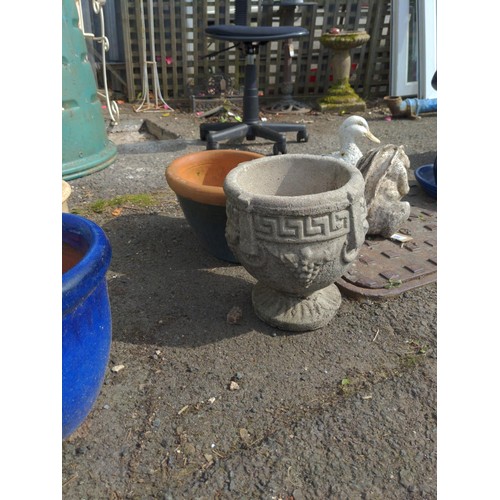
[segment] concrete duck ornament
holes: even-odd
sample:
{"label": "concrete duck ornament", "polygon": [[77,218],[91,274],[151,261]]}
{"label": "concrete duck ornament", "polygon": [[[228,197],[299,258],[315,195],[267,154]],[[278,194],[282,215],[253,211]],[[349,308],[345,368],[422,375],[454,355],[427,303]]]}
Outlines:
{"label": "concrete duck ornament", "polygon": [[380,143],[380,140],[371,133],[367,121],[363,118],[354,114],[346,119],[339,128],[338,133],[340,140],[340,150],[331,153],[327,155],[344,161],[354,167],[363,155],[356,143],[356,141],[364,137],[375,143]]}
{"label": "concrete duck ornament", "polygon": [[402,146],[397,146],[389,144],[371,150],[358,161],[356,166],[362,174],[365,181],[365,199],[367,207],[367,221],[369,225],[368,235],[380,235],[389,239],[401,226],[408,218],[410,214],[410,204],[400,199],[409,192],[408,175],[410,161]]}
{"label": "concrete duck ornament", "polygon": [[389,239],[408,218],[410,213],[410,206],[408,202],[404,202],[400,199],[409,192],[408,177],[408,170],[410,166],[410,161],[404,151],[403,147],[391,144],[372,149],[364,155],[356,144],[357,139],[365,138],[379,145],[380,141],[370,130],[367,121],[359,116],[353,115],[344,120],[337,133],[340,139],[340,150],[325,155],[342,161],[360,170],[365,181],[365,199],[367,207],[367,221],[369,225],[367,235],[380,235]]}

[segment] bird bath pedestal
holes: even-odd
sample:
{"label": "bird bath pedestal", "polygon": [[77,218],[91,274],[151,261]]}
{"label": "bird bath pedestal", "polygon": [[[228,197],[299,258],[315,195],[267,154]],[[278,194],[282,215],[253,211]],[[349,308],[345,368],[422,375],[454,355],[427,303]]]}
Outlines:
{"label": "bird bath pedestal", "polygon": [[351,59],[350,50],[361,46],[370,40],[370,35],[365,32],[355,32],[344,31],[337,33],[324,33],[320,39],[321,44],[333,52],[333,83],[327,92],[325,96],[318,101],[321,111],[348,112],[366,111],[366,104],[355,92],[352,88],[349,82],[351,63]]}

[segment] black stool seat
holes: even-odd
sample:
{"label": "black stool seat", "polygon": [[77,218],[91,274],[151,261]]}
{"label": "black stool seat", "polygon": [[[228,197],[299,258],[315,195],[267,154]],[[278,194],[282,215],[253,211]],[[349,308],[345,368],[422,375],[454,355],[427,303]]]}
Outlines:
{"label": "black stool seat", "polygon": [[278,26],[280,27],[252,27],[240,25],[215,25],[205,28],[206,34],[215,39],[237,42],[252,42],[265,43],[271,41],[283,40],[295,37],[304,36],[309,34],[307,29],[300,27]]}
{"label": "black stool seat", "polygon": [[[309,31],[305,28],[293,26],[249,26],[239,23],[227,25],[214,25],[205,28],[205,32],[209,37],[220,40],[232,42],[244,53],[246,59],[245,68],[243,107],[243,118],[241,123],[204,123],[200,125],[200,139],[207,142],[207,149],[219,149],[219,141],[243,138],[254,140],[257,136],[274,142],[273,149],[273,154],[285,154],[287,150],[285,133],[297,132],[297,142],[308,142],[308,132],[304,124],[274,123],[261,122],[259,115],[259,94],[257,82],[257,71],[256,60],[260,46],[272,41],[285,40],[309,35]],[[246,12],[246,5],[239,6]]]}

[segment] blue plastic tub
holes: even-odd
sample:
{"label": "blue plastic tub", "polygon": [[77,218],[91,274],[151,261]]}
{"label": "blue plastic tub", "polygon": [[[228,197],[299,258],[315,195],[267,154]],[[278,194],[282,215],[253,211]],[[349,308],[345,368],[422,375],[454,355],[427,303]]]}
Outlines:
{"label": "blue plastic tub", "polygon": [[81,425],[90,412],[101,389],[109,357],[112,333],[111,314],[106,279],[106,274],[111,258],[111,246],[103,230],[96,224],[80,216],[67,213],[62,213],[63,264],[62,285],[62,438],[67,438]]}
{"label": "blue plastic tub", "polygon": [[415,176],[417,180],[427,194],[437,200],[437,187],[435,171],[435,167],[431,164],[427,164],[417,168],[415,172]]}

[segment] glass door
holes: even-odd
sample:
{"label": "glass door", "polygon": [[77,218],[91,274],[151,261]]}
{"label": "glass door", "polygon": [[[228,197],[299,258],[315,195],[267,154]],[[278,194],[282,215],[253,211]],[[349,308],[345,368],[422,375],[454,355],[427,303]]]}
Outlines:
{"label": "glass door", "polygon": [[437,0],[419,0],[419,19],[423,20],[419,25],[419,35],[421,42],[419,45],[419,82],[418,97],[424,99],[438,98],[436,90],[432,88],[431,83],[432,78],[437,68],[436,45],[436,6]]}
{"label": "glass door", "polygon": [[436,92],[432,87],[430,83],[436,67],[436,0],[393,0],[392,5],[391,68],[390,94],[403,97],[414,96],[421,98],[436,98]]}

